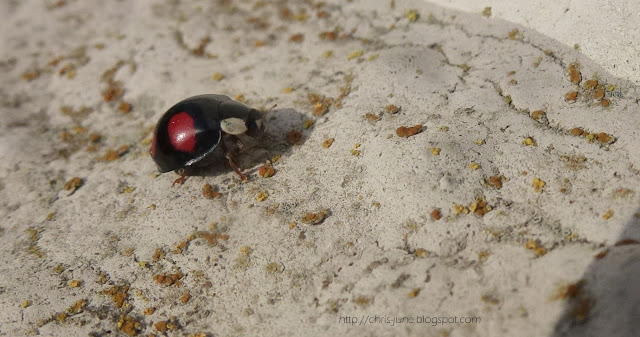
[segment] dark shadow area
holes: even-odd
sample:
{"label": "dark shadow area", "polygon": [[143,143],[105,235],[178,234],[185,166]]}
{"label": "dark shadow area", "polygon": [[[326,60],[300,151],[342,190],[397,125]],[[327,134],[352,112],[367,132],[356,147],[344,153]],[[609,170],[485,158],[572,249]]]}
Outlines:
{"label": "dark shadow area", "polygon": [[572,336],[640,336],[640,206],[636,211],[619,237],[617,242],[594,253],[594,259],[583,275],[580,282],[575,283],[566,294],[566,301],[564,313],[557,322],[553,336],[561,337]]}
{"label": "dark shadow area", "polygon": [[[301,137],[297,144],[302,145],[308,138],[312,132],[313,128],[304,130],[302,126],[305,120],[310,119],[306,115],[294,109],[274,109],[268,113],[265,132],[261,136],[254,138],[245,135],[240,138],[245,147],[239,150],[232,140],[228,140],[226,143],[233,156],[235,162],[243,173],[248,176],[256,173],[259,169],[259,165],[271,160],[276,155],[286,156],[290,153],[291,149],[294,145],[289,138],[289,133],[293,130],[301,132]],[[216,176],[233,170],[219,145],[215,152],[214,159],[206,166],[189,168],[186,172],[188,176]]]}

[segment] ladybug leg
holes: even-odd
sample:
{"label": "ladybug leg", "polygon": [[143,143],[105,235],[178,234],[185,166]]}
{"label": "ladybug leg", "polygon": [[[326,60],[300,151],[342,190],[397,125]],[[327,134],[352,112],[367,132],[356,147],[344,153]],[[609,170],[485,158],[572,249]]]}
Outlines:
{"label": "ladybug leg", "polygon": [[245,145],[239,137],[234,135],[230,135],[230,138],[233,139],[233,140],[236,145],[236,153],[242,151],[245,146]]}
{"label": "ladybug leg", "polygon": [[223,141],[219,143],[221,144],[220,145],[225,154],[225,156],[228,160],[231,167],[234,171],[240,178],[242,181],[246,181],[247,179],[246,175],[243,174],[239,168],[235,163],[232,157]]}
{"label": "ladybug leg", "polygon": [[225,155],[229,161],[229,163],[232,168],[236,174],[240,177],[242,181],[246,181],[247,179],[246,175],[243,174],[233,160],[231,156],[231,154],[227,153]]}
{"label": "ladybug leg", "polygon": [[175,180],[172,184],[172,187],[177,184],[181,185],[185,184],[184,183],[188,178],[188,176],[186,176],[184,168],[182,168],[176,171],[180,176],[179,178]]}

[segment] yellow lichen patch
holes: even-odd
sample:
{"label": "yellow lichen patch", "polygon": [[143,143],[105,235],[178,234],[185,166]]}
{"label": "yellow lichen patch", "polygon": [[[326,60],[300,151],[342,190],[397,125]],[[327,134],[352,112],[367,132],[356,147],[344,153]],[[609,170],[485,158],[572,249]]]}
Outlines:
{"label": "yellow lichen patch", "polygon": [[144,309],[143,314],[147,316],[152,315],[154,312],[155,314],[156,309],[153,307],[148,307]]}
{"label": "yellow lichen patch", "polygon": [[605,214],[603,214],[602,218],[606,220],[610,219],[614,214],[614,211],[612,209],[608,209]]}
{"label": "yellow lichen patch", "polygon": [[484,251],[479,251],[477,255],[478,255],[478,260],[482,262],[484,262],[488,260],[489,255],[490,255],[488,251],[482,250]]}
{"label": "yellow lichen patch", "polygon": [[313,126],[314,122],[314,120],[309,119],[304,121],[302,126],[304,130],[311,128]]}
{"label": "yellow lichen patch", "polygon": [[246,255],[250,255],[253,251],[249,246],[245,245],[241,247],[239,251],[240,251],[241,254]]}
{"label": "yellow lichen patch", "polygon": [[291,93],[294,89],[290,86],[286,87],[283,91],[285,93]]}
{"label": "yellow lichen patch", "polygon": [[480,167],[480,165],[474,162],[471,162],[468,166],[471,170],[475,171],[476,170]]}
{"label": "yellow lichen patch", "polygon": [[359,51],[350,52],[348,55],[347,60],[351,60],[359,57],[363,55],[363,51],[361,50],[357,50]]}
{"label": "yellow lichen patch", "polygon": [[528,137],[524,139],[522,143],[523,144],[526,146],[536,146],[536,144],[534,140],[530,137]]}
{"label": "yellow lichen patch", "polygon": [[578,84],[582,81],[582,77],[581,73],[579,69],[579,64],[575,63],[573,63],[569,65],[568,69],[569,77],[570,81],[574,84]]}
{"label": "yellow lichen patch", "polygon": [[415,256],[419,258],[425,258],[429,257],[430,254],[429,251],[426,250],[421,248],[418,248],[414,253]]}
{"label": "yellow lichen patch", "polygon": [[83,281],[81,280],[71,280],[68,282],[68,286],[74,288],[80,287],[83,283]]}
{"label": "yellow lichen patch", "polygon": [[609,99],[605,98],[601,100],[600,103],[602,107],[608,107],[611,103],[611,101]]}
{"label": "yellow lichen patch", "polygon": [[490,17],[492,14],[492,8],[490,7],[485,7],[482,12],[482,15],[486,17]]}
{"label": "yellow lichen patch", "polygon": [[508,38],[511,40],[518,40],[522,38],[522,37],[518,29],[516,28],[513,29],[513,30],[508,33]]}
{"label": "yellow lichen patch", "polygon": [[432,150],[431,151],[432,155],[437,156],[440,154],[441,150],[442,149],[434,147],[430,149]]}
{"label": "yellow lichen patch", "polygon": [[542,192],[543,189],[546,184],[544,181],[538,178],[534,178],[532,184],[536,193],[537,191],[538,193]]}
{"label": "yellow lichen patch", "polygon": [[573,103],[577,100],[578,94],[578,92],[574,91],[572,92],[568,92],[570,93],[565,94],[564,99],[567,103]]}
{"label": "yellow lichen patch", "polygon": [[329,51],[325,51],[322,55],[322,57],[326,59],[332,56],[333,55],[333,51],[331,50],[327,50]]}
{"label": "yellow lichen patch", "polygon": [[453,215],[456,216],[460,214],[468,214],[469,212],[469,211],[465,206],[457,204],[454,204],[453,207]]}
{"label": "yellow lichen patch", "polygon": [[324,141],[323,142],[322,144],[323,148],[327,148],[331,147],[332,143],[333,145],[334,139],[335,138],[329,138]]}
{"label": "yellow lichen patch", "polygon": [[415,9],[407,9],[405,12],[405,16],[409,22],[414,22],[418,20],[419,16],[419,14],[417,10]]}
{"label": "yellow lichen patch", "polygon": [[421,289],[419,288],[414,288],[408,293],[408,297],[410,298],[414,298],[418,296],[420,292]]}
{"label": "yellow lichen patch", "polygon": [[213,74],[213,79],[216,81],[220,81],[225,78],[225,75],[221,73],[217,72]]}
{"label": "yellow lichen patch", "polygon": [[259,202],[263,202],[265,200],[269,197],[269,195],[266,191],[262,191],[257,194],[255,199]]}
{"label": "yellow lichen patch", "polygon": [[67,313],[72,314],[76,314],[81,313],[86,306],[87,302],[85,301],[87,300],[81,299],[77,301],[76,301],[73,305],[66,309]]}
{"label": "yellow lichen patch", "polygon": [[470,204],[469,208],[468,208],[470,212],[475,213],[481,216],[483,216],[490,211],[491,211],[492,207],[489,205],[487,203],[484,199],[480,198],[479,197],[476,201],[471,204]]}
{"label": "yellow lichen patch", "polygon": [[21,303],[21,308],[26,308],[30,306],[32,302],[29,300],[23,300]]}
{"label": "yellow lichen patch", "polygon": [[477,144],[475,145],[480,145],[478,146],[485,144],[485,140],[483,139],[477,139],[475,143]]}
{"label": "yellow lichen patch", "polygon": [[542,247],[536,240],[532,239],[530,239],[525,246],[526,249],[531,250],[532,250],[537,257],[544,256],[547,252],[546,248]]}
{"label": "yellow lichen patch", "polygon": [[377,52],[376,54],[373,54],[368,57],[368,61],[371,61],[369,62],[376,60],[378,56]]}
{"label": "yellow lichen patch", "polygon": [[592,79],[593,80],[588,80],[583,83],[583,88],[586,90],[591,90],[597,86],[598,84],[598,80]]}

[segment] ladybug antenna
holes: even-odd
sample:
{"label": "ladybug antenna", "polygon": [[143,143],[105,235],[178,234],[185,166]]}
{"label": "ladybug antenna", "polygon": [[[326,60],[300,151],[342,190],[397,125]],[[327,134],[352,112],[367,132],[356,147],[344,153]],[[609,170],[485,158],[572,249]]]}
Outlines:
{"label": "ladybug antenna", "polygon": [[276,106],[277,108],[277,104],[274,104],[274,105],[264,112],[264,113],[261,119],[264,122],[266,119],[266,117],[270,111],[272,111]]}

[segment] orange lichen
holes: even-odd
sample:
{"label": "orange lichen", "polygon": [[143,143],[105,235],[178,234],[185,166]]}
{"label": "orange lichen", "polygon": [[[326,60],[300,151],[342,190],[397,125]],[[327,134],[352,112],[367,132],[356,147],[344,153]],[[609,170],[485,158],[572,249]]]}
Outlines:
{"label": "orange lichen", "polygon": [[588,80],[583,83],[583,88],[586,90],[591,90],[597,86],[598,84],[598,80],[592,79],[593,80]]}
{"label": "orange lichen", "polygon": [[570,64],[568,69],[570,81],[574,84],[578,84],[582,81],[582,77],[581,73],[579,69],[579,64],[575,63],[571,63],[573,64]]}
{"label": "orange lichen", "polygon": [[121,308],[122,308],[125,303],[126,299],[127,301],[128,295],[129,285],[125,285],[121,286],[116,285],[107,290],[103,291],[103,293],[110,296],[116,307]]}
{"label": "orange lichen", "polygon": [[597,136],[597,138],[598,142],[603,143],[607,143],[612,141],[613,139],[611,136],[606,133],[602,132],[600,132]]}
{"label": "orange lichen", "polygon": [[170,286],[175,284],[176,285],[180,285],[179,280],[183,278],[183,274],[180,272],[176,272],[178,273],[170,274],[157,274],[153,276],[153,279],[159,284]]}
{"label": "orange lichen", "polygon": [[293,35],[292,35],[289,40],[292,42],[297,43],[301,43],[304,39],[304,35],[302,33],[298,33]]}
{"label": "orange lichen", "polygon": [[423,126],[421,123],[417,125],[410,127],[408,127],[402,126],[396,129],[396,134],[400,137],[406,138],[414,135],[420,132]]}
{"label": "orange lichen", "polygon": [[300,131],[296,130],[292,130],[288,132],[287,137],[287,138],[290,143],[295,145],[296,144],[300,141],[302,137],[302,133]]}
{"label": "orange lichen", "polygon": [[222,195],[211,185],[207,183],[203,186],[202,190],[202,194],[205,198],[210,199],[217,199],[221,197]]}
{"label": "orange lichen", "polygon": [[593,99],[599,101],[603,99],[605,95],[603,85],[598,85],[596,88],[595,92],[593,94]]}
{"label": "orange lichen", "polygon": [[84,184],[84,180],[78,177],[74,177],[67,181],[64,187],[65,190],[70,191],[74,191],[80,187]]}
{"label": "orange lichen", "polygon": [[397,106],[393,105],[387,105],[385,108],[385,110],[387,113],[394,114],[400,111],[401,108]]}
{"label": "orange lichen", "polygon": [[579,136],[583,134],[584,132],[584,130],[580,128],[576,128],[578,127],[574,128],[570,130],[571,134],[575,136]]}
{"label": "orange lichen", "polygon": [[259,171],[259,175],[264,178],[268,178],[273,176],[275,174],[275,170],[274,169],[271,165],[270,162],[267,161],[264,165],[260,167]]}
{"label": "orange lichen", "polygon": [[431,213],[431,217],[436,220],[440,220],[441,218],[441,213],[439,209],[433,209],[433,211]]}
{"label": "orange lichen", "polygon": [[578,92],[575,91],[567,93],[564,97],[565,101],[569,103],[572,103],[576,101],[578,96]]}
{"label": "orange lichen", "polygon": [[118,104],[118,109],[122,114],[126,114],[130,112],[132,110],[132,106],[130,103],[124,102],[120,102],[119,106]]}
{"label": "orange lichen", "polygon": [[310,212],[305,214],[301,219],[302,222],[309,225],[317,225],[323,222],[329,214],[329,210],[323,210],[321,211],[316,213],[312,213]]}
{"label": "orange lichen", "polygon": [[502,176],[494,176],[489,178],[489,184],[494,187],[494,188],[499,189],[502,187]]}
{"label": "orange lichen", "polygon": [[531,117],[535,120],[537,121],[546,116],[546,113],[544,111],[540,110],[536,110],[531,113]]}

